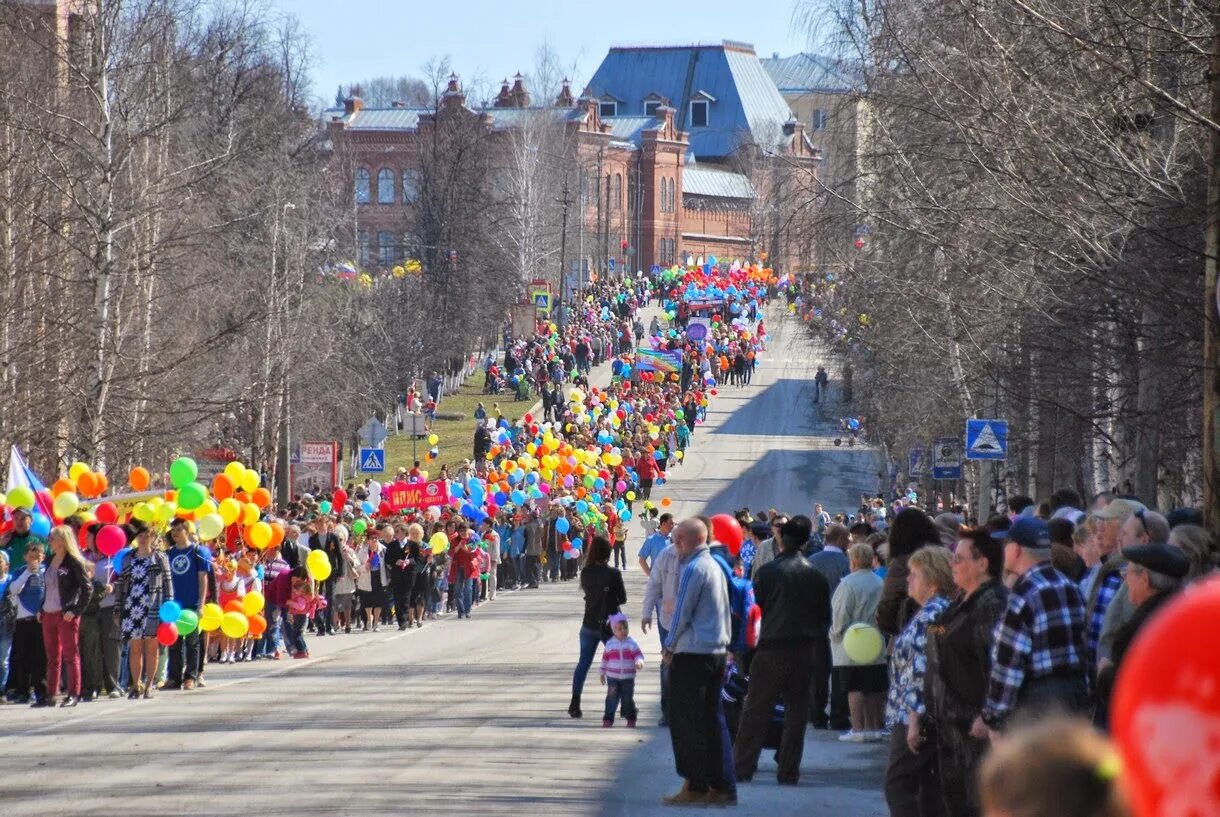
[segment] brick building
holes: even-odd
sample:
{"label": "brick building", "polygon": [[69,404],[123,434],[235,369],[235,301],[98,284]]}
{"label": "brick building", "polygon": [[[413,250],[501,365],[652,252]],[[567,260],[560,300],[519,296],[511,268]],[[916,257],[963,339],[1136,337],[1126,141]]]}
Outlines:
{"label": "brick building", "polygon": [[818,163],[817,152],[749,45],[727,42],[715,45],[611,49],[578,99],[566,82],[555,100],[536,105],[520,75],[504,83],[494,102],[478,107],[468,106],[459,78],[453,75],[437,109],[366,108],[358,97],[324,114],[329,140],[353,175],[357,259],[368,265],[391,265],[410,252],[414,195],[418,178],[417,141],[446,109],[465,111],[470,127],[480,127],[504,141],[529,118],[550,117],[567,133],[563,161],[571,178],[569,236],[564,249],[563,268],[571,273],[664,266],[690,257],[753,258],[765,251],[778,269],[798,269],[809,263],[813,251],[801,237],[800,203],[811,195]]}

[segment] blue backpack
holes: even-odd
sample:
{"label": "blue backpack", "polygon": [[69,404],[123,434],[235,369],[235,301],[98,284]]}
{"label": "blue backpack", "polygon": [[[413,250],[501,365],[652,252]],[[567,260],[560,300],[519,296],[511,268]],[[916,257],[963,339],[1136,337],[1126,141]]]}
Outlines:
{"label": "blue backpack", "polygon": [[761,622],[761,611],[756,603],[752,583],[749,579],[735,576],[728,562],[720,554],[711,554],[725,575],[728,588],[731,624],[728,651],[740,656],[757,647]]}

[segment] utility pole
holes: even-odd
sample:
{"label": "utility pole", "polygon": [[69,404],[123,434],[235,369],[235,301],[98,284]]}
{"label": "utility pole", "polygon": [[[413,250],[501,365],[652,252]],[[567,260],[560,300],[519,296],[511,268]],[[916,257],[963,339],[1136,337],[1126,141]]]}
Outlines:
{"label": "utility pole", "polygon": [[562,332],[566,324],[566,316],[564,302],[564,294],[566,287],[566,232],[569,207],[572,202],[569,191],[568,177],[565,173],[562,195],[558,200],[561,205],[561,241],[560,264],[559,289],[555,307],[558,317],[558,326]]}
{"label": "utility pole", "polygon": [[[1203,466],[1204,472],[1204,505],[1205,525],[1215,531],[1220,523],[1220,417],[1220,303],[1217,299],[1218,256],[1220,252],[1220,133],[1213,129],[1209,141],[1205,244],[1205,296]],[[1210,71],[1208,75],[1211,97],[1211,122],[1220,122],[1220,6],[1212,12],[1213,37]]]}

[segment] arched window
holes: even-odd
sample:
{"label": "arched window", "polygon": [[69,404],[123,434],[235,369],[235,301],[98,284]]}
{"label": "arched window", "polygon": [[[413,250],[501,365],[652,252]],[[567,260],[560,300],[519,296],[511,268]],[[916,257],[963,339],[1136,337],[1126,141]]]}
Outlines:
{"label": "arched window", "polygon": [[378,234],[378,253],[380,262],[384,265],[392,264],[397,260],[396,253],[396,245],[394,233],[391,231],[380,231]]}
{"label": "arched window", "polygon": [[614,177],[613,207],[616,209],[622,209],[622,175],[616,173]]}
{"label": "arched window", "polygon": [[668,204],[668,180],[665,178],[661,178],[660,183],[660,212],[667,212]]}
{"label": "arched window", "polygon": [[357,204],[368,204],[370,200],[370,173],[368,168],[356,168],[355,175],[355,182],[354,186],[355,194],[355,199]]}
{"label": "arched window", "polygon": [[401,175],[402,183],[402,200],[404,204],[413,204],[418,200],[419,192],[419,172],[414,170],[404,170]]}
{"label": "arched window", "polygon": [[360,230],[357,234],[357,252],[358,264],[362,266],[369,263],[370,250],[369,233],[365,230]]}
{"label": "arched window", "polygon": [[390,204],[394,203],[396,199],[395,192],[395,174],[390,168],[382,168],[378,173],[377,181],[378,191],[377,195],[379,204]]}

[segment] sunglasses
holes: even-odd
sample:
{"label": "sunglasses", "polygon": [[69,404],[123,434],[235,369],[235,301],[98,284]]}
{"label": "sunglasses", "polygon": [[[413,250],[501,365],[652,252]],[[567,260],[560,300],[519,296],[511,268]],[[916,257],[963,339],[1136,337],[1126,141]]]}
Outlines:
{"label": "sunglasses", "polygon": [[1149,534],[1146,517],[1146,511],[1144,508],[1140,508],[1135,512],[1134,516],[1139,520],[1144,533]]}

